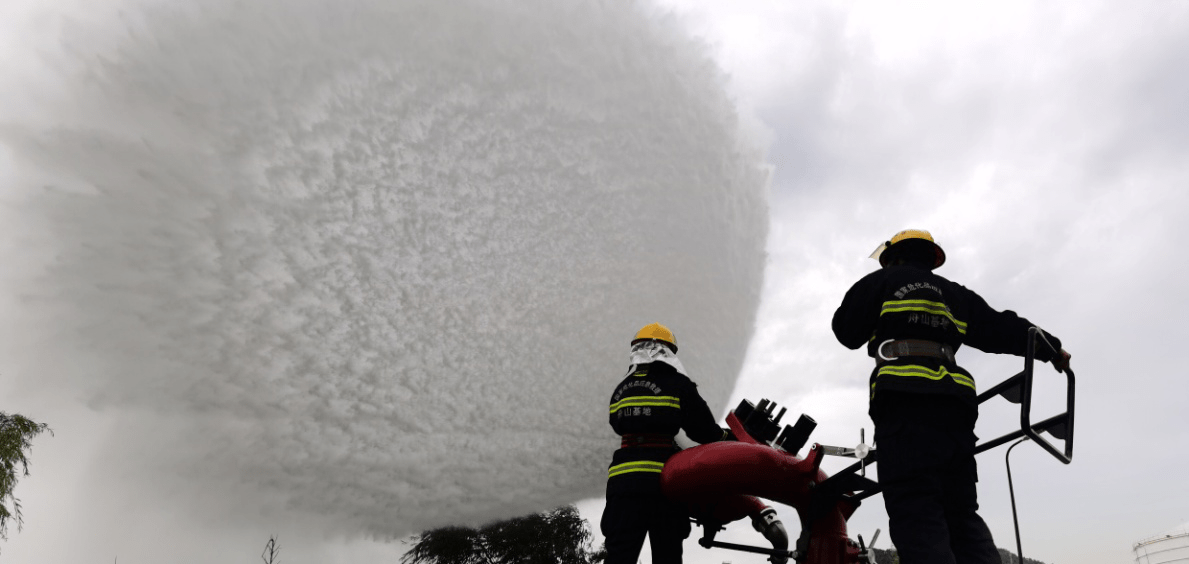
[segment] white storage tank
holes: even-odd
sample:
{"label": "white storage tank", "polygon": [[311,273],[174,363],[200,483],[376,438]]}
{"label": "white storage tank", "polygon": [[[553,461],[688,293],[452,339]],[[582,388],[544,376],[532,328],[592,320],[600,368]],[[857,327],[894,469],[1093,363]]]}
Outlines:
{"label": "white storage tank", "polygon": [[1189,564],[1189,523],[1173,531],[1141,540],[1132,545],[1136,564]]}

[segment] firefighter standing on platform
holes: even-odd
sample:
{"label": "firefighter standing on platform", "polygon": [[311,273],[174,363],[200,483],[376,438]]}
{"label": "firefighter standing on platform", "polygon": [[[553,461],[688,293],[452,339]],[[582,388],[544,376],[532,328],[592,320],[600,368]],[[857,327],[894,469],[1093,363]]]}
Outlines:
{"label": "firefighter standing on platform", "polygon": [[[954,354],[963,343],[986,352],[1025,355],[1030,322],[1011,311],[995,311],[977,293],[931,272],[945,262],[945,254],[926,230],[906,230],[898,233],[874,252],[882,268],[862,278],[849,289],[831,321],[836,338],[851,350],[864,346],[877,364],[870,377],[870,415],[874,423],[879,476],[889,520],[890,533],[902,564],[1000,564],[1000,557],[986,523],[978,516],[974,429],[977,413],[975,378],[955,362]],[[1055,357],[1049,347],[1036,346],[1036,358],[1063,370],[1070,360],[1057,338],[1046,334],[1047,339],[1060,354]]]}
{"label": "firefighter standing on platform", "polygon": [[606,538],[606,564],[636,564],[646,533],[651,541],[653,564],[679,564],[682,560],[682,542],[691,532],[689,517],[683,504],[672,502],[663,496],[660,485],[661,472],[667,459],[679,450],[673,438],[682,428],[690,439],[702,444],[724,439],[728,434],[716,423],[715,418],[677,357],[677,344],[672,332],[660,323],[654,323],[642,328],[631,342],[630,366],[625,378],[615,389],[610,401],[610,425],[621,438],[621,448],[614,453],[608,474],[607,503],[601,521],[601,530]]}

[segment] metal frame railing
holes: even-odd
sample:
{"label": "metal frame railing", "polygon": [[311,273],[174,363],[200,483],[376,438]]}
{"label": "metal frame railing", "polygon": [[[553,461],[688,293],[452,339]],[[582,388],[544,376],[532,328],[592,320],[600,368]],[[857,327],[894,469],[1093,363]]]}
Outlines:
{"label": "metal frame railing", "polygon": [[[1020,429],[976,446],[976,454],[1026,436],[1064,464],[1069,464],[1073,457],[1075,378],[1073,370],[1067,366],[1062,370],[1067,379],[1066,411],[1036,423],[1031,422],[1032,397],[1034,378],[1036,343],[1043,343],[1052,353],[1055,359],[1060,357],[1061,351],[1048,342],[1042,331],[1035,327],[1029,329],[1024,370],[979,395],[978,400],[979,405],[998,394],[1010,402],[1021,404]],[[1056,438],[1064,440],[1063,452],[1055,447],[1039,433],[1047,432]]]}
{"label": "metal frame railing", "polygon": [[[1033,441],[1064,464],[1070,464],[1073,456],[1075,379],[1073,370],[1066,365],[1061,371],[1067,378],[1066,411],[1032,424],[1032,399],[1034,386],[1036,346],[1040,343],[1047,347],[1055,360],[1061,357],[1062,351],[1052,345],[1037,327],[1029,328],[1024,370],[977,396],[979,405],[995,396],[1002,396],[1010,402],[1021,405],[1019,429],[976,446],[975,453],[980,453],[1017,439]],[[878,461],[878,449],[871,449],[867,455],[854,464],[840,471],[826,480],[815,493],[819,497],[839,498],[844,497],[854,504],[883,491],[878,483],[865,479],[857,480],[865,467]],[[1063,449],[1058,449],[1040,434],[1045,432],[1064,441]],[[1023,563],[1022,552],[1012,491],[1013,513],[1017,537],[1017,552]],[[847,490],[852,493],[844,495]],[[1008,471],[1010,481],[1010,465]]]}

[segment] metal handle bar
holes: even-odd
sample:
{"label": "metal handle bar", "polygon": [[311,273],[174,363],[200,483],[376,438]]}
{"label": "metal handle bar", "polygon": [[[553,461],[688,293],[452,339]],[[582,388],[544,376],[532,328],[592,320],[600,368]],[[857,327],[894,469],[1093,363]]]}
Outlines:
{"label": "metal handle bar", "polygon": [[[979,395],[978,402],[980,404],[996,395],[1002,395],[1012,403],[1021,403],[1020,429],[977,446],[974,452],[979,453],[1022,437],[1027,437],[1039,445],[1063,463],[1069,464],[1073,456],[1075,376],[1071,368],[1067,365],[1063,371],[1067,379],[1066,412],[1044,420],[1035,424],[1031,423],[1031,410],[1036,342],[1041,341],[1052,353],[1055,360],[1061,357],[1061,352],[1048,342],[1043,332],[1033,326],[1028,333],[1024,370]],[[1057,438],[1064,439],[1064,452],[1060,451],[1039,434],[1047,430]]]}

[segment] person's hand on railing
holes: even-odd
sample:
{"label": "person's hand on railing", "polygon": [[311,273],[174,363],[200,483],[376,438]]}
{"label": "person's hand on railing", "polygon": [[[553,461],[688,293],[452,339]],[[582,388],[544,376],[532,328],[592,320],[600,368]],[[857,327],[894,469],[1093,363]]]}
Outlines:
{"label": "person's hand on railing", "polygon": [[1057,357],[1052,360],[1052,363],[1055,369],[1059,372],[1065,372],[1069,367],[1071,357],[1070,353],[1063,349],[1061,349]]}

